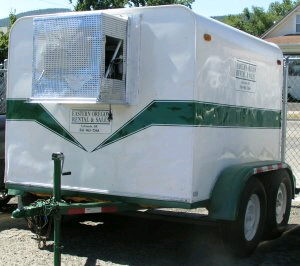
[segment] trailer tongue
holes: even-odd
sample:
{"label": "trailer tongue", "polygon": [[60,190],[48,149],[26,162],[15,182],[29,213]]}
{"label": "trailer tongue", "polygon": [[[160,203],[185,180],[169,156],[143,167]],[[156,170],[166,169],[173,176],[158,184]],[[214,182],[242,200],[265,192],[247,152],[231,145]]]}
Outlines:
{"label": "trailer tongue", "polygon": [[[68,203],[61,199],[61,185],[62,167],[62,163],[64,159],[64,155],[61,153],[52,153],[52,159],[54,162],[53,191],[53,197],[47,200],[40,200],[22,208],[15,210],[12,214],[13,218],[39,217],[47,217],[47,219],[53,218],[54,230],[54,265],[57,266],[61,265],[61,252],[62,248],[61,243],[61,216],[64,215],[85,214],[92,213],[108,213],[132,210],[137,210],[139,206],[118,202],[102,202],[80,203]],[[42,240],[41,235],[38,239]]]}

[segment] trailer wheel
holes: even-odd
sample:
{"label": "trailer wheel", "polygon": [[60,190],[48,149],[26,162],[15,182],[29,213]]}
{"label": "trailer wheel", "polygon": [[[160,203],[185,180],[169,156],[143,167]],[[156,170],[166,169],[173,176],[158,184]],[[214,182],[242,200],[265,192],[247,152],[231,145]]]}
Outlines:
{"label": "trailer wheel", "polygon": [[292,186],[290,178],[287,175],[277,174],[267,178],[266,194],[267,192],[267,216],[265,230],[264,235],[264,239],[273,239],[279,237],[286,230],[290,214],[292,197]]}
{"label": "trailer wheel", "polygon": [[247,183],[242,194],[239,208],[238,212],[238,216],[236,221],[223,224],[222,228],[223,238],[225,245],[226,249],[231,253],[236,256],[242,257],[249,256],[256,248],[260,241],[262,237],[266,214],[266,194],[264,188],[262,184],[258,179],[253,177]]}

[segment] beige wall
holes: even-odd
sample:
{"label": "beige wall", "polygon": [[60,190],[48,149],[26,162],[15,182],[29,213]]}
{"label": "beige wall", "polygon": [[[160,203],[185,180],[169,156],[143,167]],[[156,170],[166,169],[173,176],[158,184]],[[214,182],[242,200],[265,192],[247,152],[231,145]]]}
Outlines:
{"label": "beige wall", "polygon": [[284,22],[277,26],[269,33],[265,36],[264,37],[264,38],[268,38],[286,35],[289,34],[295,34],[296,32],[296,15],[300,15],[300,6],[297,11],[292,13],[291,15],[287,17],[287,18]]}
{"label": "beige wall", "polygon": [[281,44],[283,45],[279,45],[280,48],[284,54],[295,54],[300,55],[300,46],[299,44],[287,45]]}

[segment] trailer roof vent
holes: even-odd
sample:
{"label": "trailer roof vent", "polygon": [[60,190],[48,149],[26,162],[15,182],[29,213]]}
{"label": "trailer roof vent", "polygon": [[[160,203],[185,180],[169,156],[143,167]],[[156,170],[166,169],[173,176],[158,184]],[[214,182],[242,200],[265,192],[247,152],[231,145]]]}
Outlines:
{"label": "trailer roof vent", "polygon": [[61,15],[57,16],[39,17],[34,19],[33,62],[32,100],[39,101],[74,102],[92,102],[115,103],[126,103],[126,90],[125,85],[126,71],[126,47],[127,21],[118,17],[111,16],[103,13],[95,14]]}

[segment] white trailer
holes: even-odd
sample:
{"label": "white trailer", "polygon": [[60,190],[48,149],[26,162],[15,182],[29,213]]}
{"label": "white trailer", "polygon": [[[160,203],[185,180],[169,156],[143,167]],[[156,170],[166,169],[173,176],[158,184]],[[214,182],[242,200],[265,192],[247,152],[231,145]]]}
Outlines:
{"label": "white trailer", "polygon": [[118,9],[101,11],[56,14],[20,18],[13,27],[10,36],[7,99],[6,147],[6,186],[13,193],[50,194],[52,187],[53,168],[50,155],[55,152],[63,152],[65,156],[63,170],[72,173],[62,178],[63,196],[118,201],[143,207],[171,207],[184,208],[207,207],[210,219],[227,221],[225,239],[240,254],[250,254],[264,236],[279,235],[288,222],[291,203],[294,193],[294,178],[288,165],[280,161],[282,80],[283,56],[278,47],[209,18],[198,15],[181,6],[164,6],[160,7]]}

